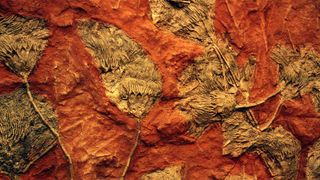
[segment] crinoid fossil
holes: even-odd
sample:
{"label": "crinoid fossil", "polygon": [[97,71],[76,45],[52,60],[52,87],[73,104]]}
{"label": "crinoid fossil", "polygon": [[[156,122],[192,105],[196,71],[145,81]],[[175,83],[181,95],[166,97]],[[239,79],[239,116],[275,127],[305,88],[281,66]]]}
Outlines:
{"label": "crinoid fossil", "polygon": [[211,41],[207,38],[213,33],[213,22],[210,16],[210,11],[214,5],[214,1],[206,0],[149,0],[150,8],[150,16],[155,25],[159,27],[170,31],[177,35],[189,38],[198,41],[202,43],[206,41]]}
{"label": "crinoid fossil", "polygon": [[308,180],[316,180],[320,178],[320,139],[318,139],[311,147],[309,150],[307,160],[306,172],[306,176]]}
{"label": "crinoid fossil", "polygon": [[269,129],[265,131],[261,131],[257,128],[251,125],[248,120],[247,114],[243,112],[236,112],[222,122],[223,134],[224,138],[223,153],[225,155],[230,155],[233,157],[238,157],[244,153],[248,151],[257,152],[262,158],[268,168],[270,173],[274,179],[295,179],[297,175],[298,169],[298,162],[301,149],[300,143],[292,134],[281,127],[281,126],[274,129]]}
{"label": "crinoid fossil", "polygon": [[139,142],[140,136],[141,119],[148,113],[150,109],[162,92],[162,83],[160,74],[151,60],[140,46],[132,40],[121,30],[111,25],[103,24],[95,21],[83,20],[79,22],[78,29],[80,35],[90,53],[95,59],[100,71],[106,90],[106,94],[110,99],[119,109],[132,115],[137,119],[137,131],[134,145],[131,151],[123,172],[120,179],[124,179],[135,151]]}
{"label": "crinoid fossil", "polygon": [[[16,176],[27,171],[30,165],[42,156],[56,144],[57,140],[50,130],[42,121],[40,116],[31,103],[25,89],[20,89],[11,93],[0,96],[0,171],[11,176],[11,177]],[[45,102],[42,98],[35,95],[34,102],[41,112],[44,118],[46,118],[51,127],[57,129],[57,120],[53,110],[48,103]]]}
{"label": "crinoid fossil", "polygon": [[213,20],[211,16],[211,10],[214,4],[212,1],[200,0],[188,1],[150,0],[150,7],[151,11],[150,16],[157,27],[169,30],[175,34],[197,42],[205,47],[205,52],[203,56],[195,58],[193,63],[184,70],[179,78],[179,87],[182,100],[177,103],[177,107],[188,116],[191,118],[191,127],[189,131],[198,137],[201,133],[209,123],[220,121],[225,117],[229,116],[234,110],[236,106],[235,96],[238,90],[240,79],[238,70],[234,61],[236,54],[228,44],[228,43],[216,37],[214,33],[213,24]]}
{"label": "crinoid fossil", "polygon": [[[271,57],[279,66],[280,79],[280,83],[279,83],[282,87],[280,92],[281,94],[281,98],[278,106],[274,114],[277,114],[282,105],[285,100],[295,98],[305,94],[310,94],[314,101],[315,106],[318,111],[320,110],[319,106],[320,102],[320,60],[319,56],[313,49],[307,48],[303,48],[296,50],[290,49],[283,46],[277,45],[271,52]],[[273,117],[263,126],[269,127],[274,120],[275,116],[271,116]]]}
{"label": "crinoid fossil", "polygon": [[311,93],[317,97],[319,96],[320,86],[320,58],[318,54],[312,49],[303,48],[296,50],[289,49],[284,46],[277,46],[272,50],[271,57],[275,62],[279,64],[280,80],[285,86],[284,90],[281,93],[284,99],[288,99],[296,97],[307,93]]}
{"label": "crinoid fossil", "polygon": [[[70,165],[70,177],[72,180],[72,163],[71,159],[64,146],[61,142],[59,134],[56,128],[54,128],[47,118],[43,113],[40,106],[36,102],[30,90],[30,85],[28,81],[28,77],[34,68],[37,62],[40,58],[47,44],[47,40],[49,36],[49,32],[46,26],[46,22],[41,19],[30,18],[18,16],[0,16],[0,60],[7,67],[16,74],[22,78],[25,85],[25,90],[31,104],[33,108],[38,114],[42,122],[50,131],[57,139]],[[16,112],[16,119],[20,117],[19,113],[24,113],[22,112]],[[31,150],[34,147],[30,147]],[[35,140],[34,142],[39,142]]]}
{"label": "crinoid fossil", "polygon": [[81,36],[89,51],[96,61],[100,69],[101,75],[106,88],[106,94],[115,105],[121,110],[129,113],[138,118],[140,118],[147,113],[156,100],[161,95],[162,87],[161,77],[154,64],[139,45],[132,40],[121,30],[113,26],[100,23],[93,21],[84,20],[79,23],[78,29]]}
{"label": "crinoid fossil", "polygon": [[299,141],[289,132],[280,127],[274,129],[270,128],[261,130],[257,125],[249,108],[264,102],[271,97],[277,94],[282,90],[281,88],[273,94],[261,101],[253,103],[246,102],[239,104],[236,100],[236,94],[241,93],[245,100],[249,98],[250,80],[255,69],[255,57],[250,57],[246,66],[241,70],[238,69],[235,63],[236,54],[228,44],[228,43],[215,36],[213,25],[213,13],[210,12],[214,3],[204,0],[196,0],[185,3],[181,1],[159,0],[150,0],[151,18],[157,27],[168,30],[179,36],[187,38],[196,42],[205,47],[205,52],[203,56],[195,58],[193,63],[184,70],[179,78],[179,86],[181,99],[176,106],[190,118],[191,125],[189,131],[191,135],[199,136],[210,123],[221,122],[222,126],[224,139],[223,154],[237,157],[248,151],[254,151],[259,153],[263,159],[273,177],[279,179],[286,177],[294,178],[297,173],[297,163],[301,147]]}
{"label": "crinoid fossil", "polygon": [[255,146],[258,152],[267,166],[270,172],[274,179],[295,179],[298,173],[298,163],[301,150],[301,146],[299,140],[296,139],[291,133],[281,127],[281,126],[274,129],[267,131],[262,132]]}
{"label": "crinoid fossil", "polygon": [[37,62],[46,46],[49,33],[46,27],[45,20],[28,18],[17,16],[4,16],[0,18],[0,61],[4,63],[11,70],[22,77],[26,78],[30,74]]}

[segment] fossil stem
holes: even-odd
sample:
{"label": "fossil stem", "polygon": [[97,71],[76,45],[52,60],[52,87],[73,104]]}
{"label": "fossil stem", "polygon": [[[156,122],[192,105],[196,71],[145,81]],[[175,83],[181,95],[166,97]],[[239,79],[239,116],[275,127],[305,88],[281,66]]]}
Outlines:
{"label": "fossil stem", "polygon": [[73,180],[73,165],[71,157],[66,150],[62,142],[59,134],[47,121],[37,106],[35,102],[31,92],[30,89],[30,85],[27,78],[28,78],[27,76],[23,79],[26,86],[27,94],[32,105],[35,110],[39,115],[42,121],[56,137],[66,158],[67,158],[69,165],[69,167],[70,179]]}
{"label": "fossil stem", "polygon": [[235,75],[234,76],[233,71],[230,66],[226,59],[226,58],[222,53],[219,48],[214,42],[213,44],[214,48],[219,58],[219,59],[223,60],[223,61],[228,69],[229,69],[230,75],[231,73],[232,80],[234,84],[236,87],[238,86]]}
{"label": "fossil stem", "polygon": [[124,180],[127,173],[132,160],[134,154],[136,150],[140,140],[141,126],[141,122],[139,121],[137,121],[137,127],[135,141],[134,145],[129,155],[129,157],[125,166],[122,174],[120,178],[120,180]]}
{"label": "fossil stem", "polygon": [[254,102],[255,103],[241,104],[236,106],[236,109],[247,108],[249,108],[257,106],[262,104],[266,102],[266,101],[280,93],[283,89],[282,87],[280,88],[276,91],[270,95],[261,100]]}
{"label": "fossil stem", "polygon": [[284,101],[284,98],[281,97],[280,101],[277,106],[276,109],[269,120],[265,123],[259,126],[259,128],[262,132],[263,131],[269,127],[272,123],[276,117],[276,116],[278,113],[280,109],[281,108]]}

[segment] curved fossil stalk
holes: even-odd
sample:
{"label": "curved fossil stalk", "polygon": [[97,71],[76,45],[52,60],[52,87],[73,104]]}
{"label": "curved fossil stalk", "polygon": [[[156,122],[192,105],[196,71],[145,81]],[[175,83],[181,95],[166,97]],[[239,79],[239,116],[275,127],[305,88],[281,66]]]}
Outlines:
{"label": "curved fossil stalk", "polygon": [[129,156],[127,160],[127,162],[122,173],[120,177],[120,180],[124,180],[125,178],[131,163],[132,159],[134,155],[138,145],[140,141],[141,127],[141,122],[139,121],[137,121],[136,135],[135,139],[134,144],[130,152]]}
{"label": "curved fossil stalk", "polygon": [[26,90],[30,101],[32,105],[35,110],[39,115],[40,116],[43,123],[48,127],[51,132],[51,133],[55,135],[62,150],[69,164],[69,175],[71,180],[73,180],[73,165],[71,157],[67,151],[64,145],[61,140],[60,134],[52,127],[43,115],[38,107],[35,102],[30,89],[30,85],[28,81],[28,77],[24,77],[24,82],[26,86]]}

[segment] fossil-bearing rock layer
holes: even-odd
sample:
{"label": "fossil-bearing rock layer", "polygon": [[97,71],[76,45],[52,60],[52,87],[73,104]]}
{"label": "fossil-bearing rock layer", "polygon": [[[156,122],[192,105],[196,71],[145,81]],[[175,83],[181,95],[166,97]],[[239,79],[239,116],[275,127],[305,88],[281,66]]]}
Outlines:
{"label": "fossil-bearing rock layer", "polygon": [[[13,177],[17,176],[22,173],[25,173],[32,164],[52,148],[56,143],[56,138],[50,131],[46,125],[42,123],[41,118],[31,103],[25,89],[22,88],[6,95],[1,95],[0,100],[0,144],[1,148],[0,153],[0,171]],[[37,104],[44,117],[49,121],[52,126],[56,128],[57,122],[56,117],[51,107],[45,102],[38,99],[34,102]]]}
{"label": "fossil-bearing rock layer", "polygon": [[[5,120],[2,124],[13,125],[20,130],[13,133],[19,135],[30,131],[28,122],[40,120],[25,118],[23,122],[15,118],[21,113],[32,113],[38,117],[33,101],[40,110],[39,97],[52,105],[50,112],[56,111],[55,125],[49,124],[51,129],[39,121],[39,126],[53,139],[52,144],[61,144],[48,149],[46,145],[40,147],[49,150],[44,154],[39,154],[43,149],[36,150],[39,144],[29,149],[38,154],[26,172],[15,169],[22,179],[70,179],[70,171],[75,179],[166,179],[171,178],[180,179],[317,179],[317,141],[320,135],[319,92],[319,77],[320,29],[319,24],[320,2],[308,0],[292,1],[282,0],[278,1],[180,0],[112,0],[108,1],[92,0],[87,1],[79,0],[66,1],[62,0],[35,1],[15,0],[0,0],[1,25],[0,43],[0,96],[16,98],[19,94],[27,99],[18,103],[27,105],[18,107],[9,121]],[[13,169],[5,163],[0,171],[11,171],[0,174],[0,179],[15,178]],[[25,157],[21,146],[16,146],[15,155]],[[17,27],[16,31],[7,31],[8,27]],[[29,107],[29,111],[19,110]]]}

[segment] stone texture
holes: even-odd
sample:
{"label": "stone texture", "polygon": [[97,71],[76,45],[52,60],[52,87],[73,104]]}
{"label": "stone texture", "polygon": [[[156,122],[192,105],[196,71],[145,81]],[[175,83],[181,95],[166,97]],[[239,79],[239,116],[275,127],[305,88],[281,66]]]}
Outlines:
{"label": "stone texture", "polygon": [[[57,112],[62,139],[74,163],[75,179],[119,179],[135,139],[136,121],[119,110],[108,99],[96,65],[77,33],[77,19],[88,18],[105,23],[110,23],[123,30],[143,48],[153,61],[162,76],[163,95],[142,121],[141,138],[126,179],[139,179],[143,174],[155,171],[178,164],[184,164],[184,179],[222,179],[243,174],[261,179],[270,179],[271,175],[262,160],[255,153],[246,153],[237,158],[231,158],[222,154],[223,132],[220,124],[210,125],[197,140],[187,134],[189,126],[186,116],[174,108],[179,92],[177,78],[192,60],[203,53],[205,48],[194,42],[178,37],[166,30],[156,28],[148,17],[149,7],[147,0],[121,1],[117,8],[117,0],[104,1],[98,0],[75,0],[69,1],[61,0],[35,1],[19,0],[0,0],[0,13],[8,15],[13,14],[47,19],[50,35],[47,47],[29,79],[32,91],[48,99]],[[220,37],[228,40],[239,54],[236,60],[240,69],[245,65],[248,57],[254,55],[256,59],[253,88],[251,87],[249,101],[254,102],[271,94],[277,89],[278,79],[277,64],[271,60],[269,52],[277,44],[284,44],[295,47],[312,46],[318,53],[320,49],[320,30],[319,26],[320,2],[310,0],[292,1],[288,0],[272,1],[263,0],[251,1],[242,0],[238,1],[217,0],[215,4],[215,13],[214,26]],[[276,116],[273,127],[281,126],[292,134],[301,142],[302,148],[299,163],[298,179],[305,179],[306,151],[311,144],[320,137],[320,116],[314,107],[313,98],[307,95],[284,101]],[[36,162],[20,179],[66,179],[68,174],[66,161],[61,149],[57,146]],[[12,92],[23,82],[2,64],[0,70],[0,94]],[[259,124],[263,124],[274,112],[280,101],[277,95],[254,109],[254,115]]]}

